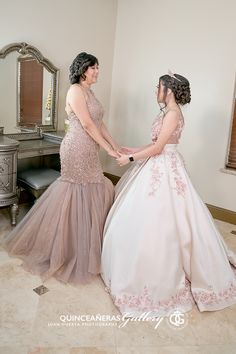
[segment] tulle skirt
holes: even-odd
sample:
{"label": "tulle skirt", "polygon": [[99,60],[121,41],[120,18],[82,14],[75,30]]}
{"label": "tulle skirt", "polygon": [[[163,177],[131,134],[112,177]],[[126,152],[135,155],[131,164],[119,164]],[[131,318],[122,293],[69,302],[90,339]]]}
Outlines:
{"label": "tulle skirt", "polygon": [[82,184],[63,181],[60,177],[47,189],[17,226],[13,230],[10,234],[5,237],[3,246],[5,247],[11,256],[16,256],[23,260],[23,267],[27,270],[35,274],[41,275],[42,279],[45,280],[52,276],[61,281],[77,284],[91,281],[100,271],[102,240],[102,234],[106,216],[113,201],[114,188],[110,180],[104,177],[104,183],[88,183]]}

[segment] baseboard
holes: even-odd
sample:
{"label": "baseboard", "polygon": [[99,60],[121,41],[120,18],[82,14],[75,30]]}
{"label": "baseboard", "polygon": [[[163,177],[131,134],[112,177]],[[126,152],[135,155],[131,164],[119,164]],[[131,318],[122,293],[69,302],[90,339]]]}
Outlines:
{"label": "baseboard", "polygon": [[213,217],[213,218],[218,219],[222,221],[236,225],[236,212],[226,209],[215,206],[208,204],[206,204],[209,210]]}
{"label": "baseboard", "polygon": [[114,185],[116,185],[118,182],[120,178],[121,177],[108,173],[104,172],[104,175],[111,180]]}
{"label": "baseboard", "polygon": [[[214,218],[228,223],[235,224],[236,226],[236,212],[222,208],[213,205],[207,204],[206,205],[208,208],[213,217]],[[105,176],[111,180],[114,185],[116,185],[120,178],[121,177],[108,173],[104,173]]]}

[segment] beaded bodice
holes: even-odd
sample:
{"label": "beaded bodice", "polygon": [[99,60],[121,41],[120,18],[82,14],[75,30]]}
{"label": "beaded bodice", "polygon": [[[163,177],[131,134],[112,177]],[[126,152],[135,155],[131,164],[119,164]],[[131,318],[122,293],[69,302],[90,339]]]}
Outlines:
{"label": "beaded bodice", "polygon": [[[101,125],[104,112],[104,110],[101,104],[97,99],[94,94],[92,90],[88,90],[87,93],[87,102],[86,100],[87,105],[90,115],[91,118],[98,128],[100,128],[100,124]],[[77,117],[73,111],[71,111],[68,116],[69,124],[69,133],[70,133],[75,129],[76,131],[79,125],[83,130],[83,128],[78,117]]]}
{"label": "beaded bodice", "polygon": [[[79,183],[92,183],[104,181],[104,177],[102,172],[102,168],[98,156],[99,146],[96,142],[83,127],[80,121],[79,116],[78,118],[72,110],[68,115],[69,127],[68,131],[62,142],[60,151],[61,163],[61,175],[63,180]],[[86,100],[89,113],[92,120],[99,130],[101,129],[102,119],[104,112],[103,108],[101,104],[94,95],[93,91],[89,90],[87,93],[87,98]]]}

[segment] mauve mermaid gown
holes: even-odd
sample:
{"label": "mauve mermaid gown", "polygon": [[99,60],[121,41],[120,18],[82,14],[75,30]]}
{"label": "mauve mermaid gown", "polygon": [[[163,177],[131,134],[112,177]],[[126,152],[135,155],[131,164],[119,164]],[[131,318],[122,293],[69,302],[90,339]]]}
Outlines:
{"label": "mauve mermaid gown", "polygon": [[[98,155],[99,146],[83,128],[77,116],[72,112],[68,115],[69,123],[69,129],[61,144],[60,150],[61,168],[61,175],[44,193],[17,226],[4,238],[4,246],[11,256],[15,256],[22,259],[24,268],[32,273],[41,275],[42,279],[45,280],[52,276],[61,281],[77,284],[91,281],[100,271],[102,240],[103,229],[106,216],[113,201],[114,188],[110,180],[104,176]],[[88,90],[87,103],[91,118],[100,130],[104,110],[96,98],[92,90]]]}

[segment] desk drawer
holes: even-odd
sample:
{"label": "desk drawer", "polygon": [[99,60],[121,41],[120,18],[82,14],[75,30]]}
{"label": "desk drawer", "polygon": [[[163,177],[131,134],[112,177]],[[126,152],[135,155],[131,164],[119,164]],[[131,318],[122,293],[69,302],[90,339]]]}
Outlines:
{"label": "desk drawer", "polygon": [[18,159],[21,159],[29,157],[33,157],[47,155],[55,154],[59,153],[60,145],[57,146],[48,148],[31,150],[22,150],[18,152]]}

